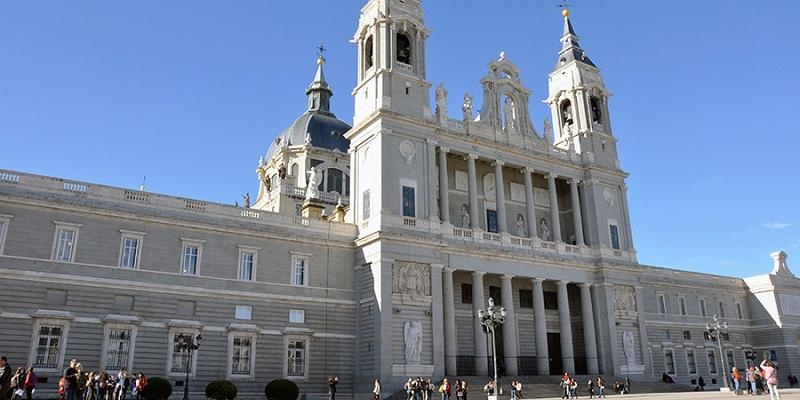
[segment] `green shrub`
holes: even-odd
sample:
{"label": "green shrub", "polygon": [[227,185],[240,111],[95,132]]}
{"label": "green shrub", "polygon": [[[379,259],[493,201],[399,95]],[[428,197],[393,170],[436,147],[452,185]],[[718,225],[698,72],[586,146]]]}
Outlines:
{"label": "green shrub", "polygon": [[232,400],[236,397],[237,393],[237,388],[235,384],[230,381],[226,380],[217,380],[209,383],[205,388],[205,397],[216,400]]}
{"label": "green shrub", "polygon": [[297,400],[299,393],[299,388],[294,382],[284,379],[277,379],[268,383],[265,388],[265,396],[267,400]]}
{"label": "green shrub", "polygon": [[172,393],[172,387],[169,381],[160,377],[147,378],[147,384],[141,392],[142,398],[146,400],[168,400]]}

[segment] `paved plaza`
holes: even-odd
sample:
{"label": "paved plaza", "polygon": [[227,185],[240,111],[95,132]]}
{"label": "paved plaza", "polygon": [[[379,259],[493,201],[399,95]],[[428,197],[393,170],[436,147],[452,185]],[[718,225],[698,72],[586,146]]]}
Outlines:
{"label": "paved plaza", "polygon": [[[606,397],[611,398],[638,399],[667,400],[682,400],[686,399],[703,400],[728,400],[738,398],[769,399],[769,395],[765,394],[754,396],[745,395],[737,396],[730,392],[710,391],[702,392],[686,392],[664,393],[631,394],[625,395],[610,395]],[[781,400],[789,400],[800,399],[800,388],[793,389],[779,389]],[[588,396],[580,396],[579,399],[588,399]],[[559,397],[553,397],[549,399],[559,399]]]}

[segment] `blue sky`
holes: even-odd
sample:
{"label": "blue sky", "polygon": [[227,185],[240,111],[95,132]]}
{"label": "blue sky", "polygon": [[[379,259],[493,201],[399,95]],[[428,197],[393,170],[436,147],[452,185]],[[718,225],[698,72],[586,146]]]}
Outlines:
{"label": "blue sky", "polygon": [[[138,187],[146,175],[148,191],[226,203],[241,201],[241,193],[257,191],[255,165],[274,137],[306,109],[305,89],[315,73],[315,47],[324,41],[327,52],[326,76],[334,91],[333,109],[342,120],[352,121],[353,104],[349,94],[355,83],[356,47],[349,42],[355,31],[362,0],[309,0],[298,2],[241,0],[234,2],[191,0],[119,2],[78,0],[66,2],[0,1],[0,168],[124,187]],[[602,70],[612,96],[610,110],[623,168],[630,173],[628,194],[635,243],[641,263],[736,276],[765,273],[772,268],[768,253],[780,249],[800,258],[797,161],[800,80],[796,71],[800,58],[795,27],[800,1],[780,0],[765,3],[739,0],[605,1],[573,0],[572,21],[585,51]],[[435,85],[443,81],[453,99],[471,91],[479,105],[480,79],[501,50],[522,69],[522,82],[533,91],[530,113],[539,130],[548,110],[538,100],[547,97],[547,74],[555,64],[562,24],[556,0],[505,0],[483,1],[424,0],[427,25],[432,32],[427,43],[428,79]],[[450,115],[459,115],[459,101],[450,101]]]}

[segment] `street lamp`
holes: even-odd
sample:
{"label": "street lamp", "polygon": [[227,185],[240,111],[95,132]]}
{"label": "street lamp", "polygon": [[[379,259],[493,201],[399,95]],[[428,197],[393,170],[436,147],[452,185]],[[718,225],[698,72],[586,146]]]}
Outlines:
{"label": "street lamp", "polygon": [[721,336],[728,334],[728,323],[720,319],[717,315],[713,315],[713,323],[704,325],[710,337],[717,340],[721,358],[723,371],[723,378],[726,384],[726,386],[730,391],[730,383],[728,377],[728,370],[726,365],[725,358],[721,344]]}
{"label": "street lamp", "polygon": [[494,386],[495,394],[497,397],[500,393],[498,382],[498,373],[496,351],[495,328],[505,322],[506,311],[504,307],[495,308],[494,299],[490,297],[488,300],[489,305],[485,311],[481,309],[478,310],[478,318],[481,324],[491,333],[492,339],[492,349],[494,369]]}
{"label": "street lamp", "polygon": [[187,356],[185,369],[186,375],[185,375],[183,400],[189,400],[189,390],[190,372],[192,357],[192,352],[199,348],[202,340],[202,336],[198,334],[196,337],[193,335],[186,335],[182,333],[178,335],[177,350],[181,352],[187,352]]}

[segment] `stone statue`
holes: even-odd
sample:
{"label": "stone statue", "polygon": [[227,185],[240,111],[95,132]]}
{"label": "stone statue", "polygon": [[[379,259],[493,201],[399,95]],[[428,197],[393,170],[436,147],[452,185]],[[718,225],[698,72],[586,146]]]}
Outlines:
{"label": "stone statue", "polygon": [[540,221],[538,232],[540,236],[540,239],[547,241],[551,241],[552,240],[551,236],[551,232],[549,227],[545,218],[541,218]]}
{"label": "stone statue", "polygon": [[464,96],[462,108],[463,116],[463,121],[468,121],[473,119],[473,98],[471,94],[467,93]]}
{"label": "stone statue", "polygon": [[437,87],[435,92],[436,104],[436,111],[437,115],[447,115],[447,109],[446,105],[447,99],[447,91],[441,83]]}
{"label": "stone statue", "polygon": [[545,118],[544,123],[544,139],[547,144],[551,144],[552,142],[552,124],[549,119]]}
{"label": "stone statue", "polygon": [[525,220],[523,215],[521,214],[517,214],[516,223],[517,231],[517,235],[521,237],[527,237],[527,230],[525,226]]}
{"label": "stone statue", "polygon": [[421,360],[422,340],[422,324],[418,321],[406,321],[404,324],[405,354],[406,365],[410,365],[419,364]]}
{"label": "stone statue", "polygon": [[306,145],[310,145],[312,141],[312,139],[310,133],[311,132],[307,132],[305,136],[305,143]]}
{"label": "stone statue", "polygon": [[467,204],[463,204],[461,208],[461,210],[462,228],[466,229],[470,229],[471,219],[469,210],[469,206]]}
{"label": "stone statue", "polygon": [[636,360],[635,347],[634,334],[632,331],[623,331],[623,349],[626,359],[628,365],[636,365]]}
{"label": "stone statue", "polygon": [[786,262],[787,256],[786,252],[781,251],[770,253],[770,257],[774,260],[774,265],[773,269],[769,274],[776,275],[783,275],[795,277],[794,276],[791,271],[790,271]]}
{"label": "stone statue", "polygon": [[286,178],[287,170],[286,165],[283,163],[282,162],[278,169],[278,175],[281,180],[283,180]]}
{"label": "stone statue", "polygon": [[242,195],[242,196],[244,200],[244,207],[246,208],[250,208],[250,195],[248,191],[246,194]]}
{"label": "stone statue", "polygon": [[321,181],[321,174],[317,173],[316,167],[312,167],[309,173],[309,177],[306,189],[306,193],[305,198],[307,200],[315,199],[319,198],[319,191],[318,187]]}
{"label": "stone statue", "polygon": [[504,127],[507,133],[516,133],[515,105],[513,99],[510,97],[506,97],[504,105],[504,121],[505,125]]}

